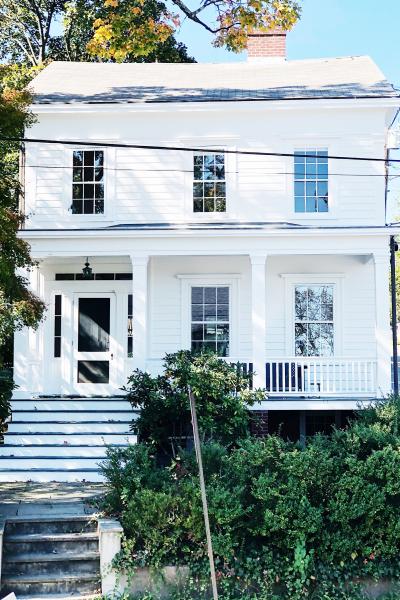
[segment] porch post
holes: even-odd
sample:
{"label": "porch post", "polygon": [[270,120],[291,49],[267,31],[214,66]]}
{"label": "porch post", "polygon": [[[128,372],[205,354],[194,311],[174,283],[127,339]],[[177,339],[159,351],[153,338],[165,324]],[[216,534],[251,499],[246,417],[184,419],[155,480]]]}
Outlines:
{"label": "porch post", "polygon": [[132,288],[133,302],[132,306],[133,310],[132,320],[133,326],[133,361],[134,367],[142,370],[146,370],[147,352],[148,326],[148,268],[149,256],[139,256],[131,255],[132,267]]}
{"label": "porch post", "polygon": [[251,317],[252,339],[252,355],[253,369],[255,373],[254,378],[254,388],[265,388],[266,336],[266,262],[267,254],[250,254],[251,266]]}
{"label": "porch post", "polygon": [[374,254],[375,272],[375,300],[376,322],[375,330],[376,334],[377,362],[377,390],[379,395],[384,396],[388,395],[391,391],[391,341],[390,318],[389,268],[389,251],[382,253]]}

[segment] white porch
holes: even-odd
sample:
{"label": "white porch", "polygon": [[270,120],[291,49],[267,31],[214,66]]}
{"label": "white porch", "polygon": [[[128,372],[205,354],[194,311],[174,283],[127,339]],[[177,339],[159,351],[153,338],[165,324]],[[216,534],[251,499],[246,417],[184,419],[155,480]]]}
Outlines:
{"label": "white porch", "polygon": [[[391,343],[389,323],[388,268],[388,253],[382,249],[377,253],[285,254],[269,253],[193,255],[149,253],[106,255],[95,251],[89,244],[87,253],[95,278],[90,280],[60,278],[60,275],[78,275],[86,259],[86,253],[60,253],[56,256],[40,255],[40,267],[30,274],[31,287],[44,298],[49,308],[46,319],[36,332],[26,330],[16,335],[15,377],[19,387],[15,395],[20,398],[42,395],[118,395],[128,376],[136,367],[155,373],[160,371],[164,354],[190,347],[190,286],[228,286],[230,291],[229,326],[229,352],[225,360],[243,365],[252,375],[253,386],[266,389],[265,408],[272,410],[290,408],[308,409],[321,403],[328,408],[357,408],[359,401],[385,396],[390,392],[390,367]],[[297,284],[331,284],[334,289],[334,355],[321,357],[296,355],[294,345],[293,287]],[[101,384],[77,382],[77,316],[77,301],[83,298],[110,298],[110,346],[108,355],[100,357],[110,363],[110,381]],[[55,315],[55,296],[62,296],[60,357],[54,357]],[[128,347],[128,320],[132,331],[132,354]],[[131,308],[128,297],[132,294]]]}

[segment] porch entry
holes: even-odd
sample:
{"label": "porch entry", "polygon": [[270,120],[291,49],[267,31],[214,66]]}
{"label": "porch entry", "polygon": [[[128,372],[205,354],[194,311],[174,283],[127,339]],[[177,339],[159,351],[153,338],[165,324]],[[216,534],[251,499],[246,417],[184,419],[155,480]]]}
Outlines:
{"label": "porch entry", "polygon": [[111,293],[80,293],[74,295],[74,329],[73,352],[73,389],[80,394],[108,394],[115,388],[115,363],[114,357],[115,351],[115,295]]}

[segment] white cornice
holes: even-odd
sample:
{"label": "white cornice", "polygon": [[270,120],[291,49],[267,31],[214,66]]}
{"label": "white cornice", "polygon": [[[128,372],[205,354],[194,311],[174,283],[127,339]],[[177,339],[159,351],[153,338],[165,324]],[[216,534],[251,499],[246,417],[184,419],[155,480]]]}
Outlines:
{"label": "white cornice", "polygon": [[163,113],[180,112],[210,112],[243,111],[288,110],[305,109],[314,110],[318,108],[327,109],[358,108],[391,108],[400,106],[400,98],[392,97],[373,97],[369,98],[345,98],[335,99],[323,98],[280,100],[247,100],[239,101],[199,102],[123,103],[71,103],[31,104],[32,113],[38,114],[89,113],[95,114],[102,113],[151,112]]}
{"label": "white cornice", "polygon": [[126,229],[63,229],[21,230],[18,235],[25,240],[48,239],[76,239],[94,237],[98,239],[107,238],[117,239],[122,238],[185,238],[189,237],[208,238],[235,237],[240,238],[247,237],[251,238],[288,237],[324,238],[329,237],[370,237],[400,235],[400,226],[398,227],[380,227],[360,229],[354,228],[330,228],[308,229],[237,229],[231,228],[218,230],[212,229],[173,229],[165,230],[150,229],[146,230]]}

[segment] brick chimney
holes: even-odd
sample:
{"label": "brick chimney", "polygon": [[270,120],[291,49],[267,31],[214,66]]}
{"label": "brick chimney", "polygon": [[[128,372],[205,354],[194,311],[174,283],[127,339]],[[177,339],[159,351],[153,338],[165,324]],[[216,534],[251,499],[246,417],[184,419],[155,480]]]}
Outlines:
{"label": "brick chimney", "polygon": [[248,34],[247,50],[248,56],[247,60],[250,62],[278,62],[286,60],[286,31],[280,28],[276,28],[268,31],[255,30]]}

